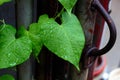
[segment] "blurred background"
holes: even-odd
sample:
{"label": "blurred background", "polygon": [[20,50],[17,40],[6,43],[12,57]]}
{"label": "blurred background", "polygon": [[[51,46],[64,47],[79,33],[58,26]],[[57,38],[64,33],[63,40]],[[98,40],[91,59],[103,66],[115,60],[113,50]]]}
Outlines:
{"label": "blurred background", "polygon": [[[105,56],[107,60],[107,71],[109,72],[118,67],[120,67],[120,51],[119,53],[120,49],[120,27],[119,29],[120,25],[120,0],[111,0],[110,9],[112,11],[111,14],[110,14],[116,26],[117,32],[117,39],[115,44],[113,48],[106,54],[105,55]],[[106,44],[109,38],[109,31],[107,26],[105,23],[105,28],[103,33],[101,45],[101,48]]]}

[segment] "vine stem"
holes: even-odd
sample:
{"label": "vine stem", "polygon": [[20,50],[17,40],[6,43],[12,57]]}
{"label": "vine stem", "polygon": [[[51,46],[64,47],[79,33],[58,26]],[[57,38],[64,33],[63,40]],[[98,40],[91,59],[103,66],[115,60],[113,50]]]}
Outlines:
{"label": "vine stem", "polygon": [[1,23],[3,23],[3,26],[0,31],[2,31],[5,27],[5,20],[3,19],[4,20],[0,20]]}
{"label": "vine stem", "polygon": [[5,20],[3,19],[4,20],[0,20],[1,23],[5,24]]}
{"label": "vine stem", "polygon": [[64,10],[64,8],[62,8],[60,12],[56,15],[54,19],[55,19],[59,17],[60,17]]}

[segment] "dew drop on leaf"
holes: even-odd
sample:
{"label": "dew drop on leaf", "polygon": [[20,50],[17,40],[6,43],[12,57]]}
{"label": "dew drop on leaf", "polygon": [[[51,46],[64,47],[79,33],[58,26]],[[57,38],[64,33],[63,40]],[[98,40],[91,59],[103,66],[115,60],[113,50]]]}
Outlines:
{"label": "dew drop on leaf", "polygon": [[15,63],[11,63],[10,66],[15,66],[17,64]]}

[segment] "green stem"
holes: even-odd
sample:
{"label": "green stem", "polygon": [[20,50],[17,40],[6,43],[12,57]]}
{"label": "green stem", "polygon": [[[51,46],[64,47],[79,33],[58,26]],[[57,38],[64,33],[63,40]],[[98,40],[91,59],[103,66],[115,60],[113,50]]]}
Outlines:
{"label": "green stem", "polygon": [[3,19],[4,20],[0,20],[1,23],[5,24],[5,20]]}
{"label": "green stem", "polygon": [[54,19],[58,18],[59,17],[60,17],[64,10],[64,9],[63,7],[59,13],[58,13]]}
{"label": "green stem", "polygon": [[0,20],[1,23],[3,23],[3,27],[0,29],[0,33],[5,27],[5,20],[3,19],[4,20]]}

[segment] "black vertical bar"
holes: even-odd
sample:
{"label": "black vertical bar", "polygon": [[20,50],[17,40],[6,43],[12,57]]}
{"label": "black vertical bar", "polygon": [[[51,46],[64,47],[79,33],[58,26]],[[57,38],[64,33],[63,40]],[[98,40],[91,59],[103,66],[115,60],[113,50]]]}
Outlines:
{"label": "black vertical bar", "polygon": [[[28,27],[32,21],[33,20],[32,15],[33,17],[33,0],[16,0],[16,11],[17,23],[17,27],[23,26],[27,28],[28,28]],[[32,66],[31,59],[28,59],[27,61],[22,64],[18,66],[18,80],[32,80],[32,75],[33,77],[32,72]]]}

